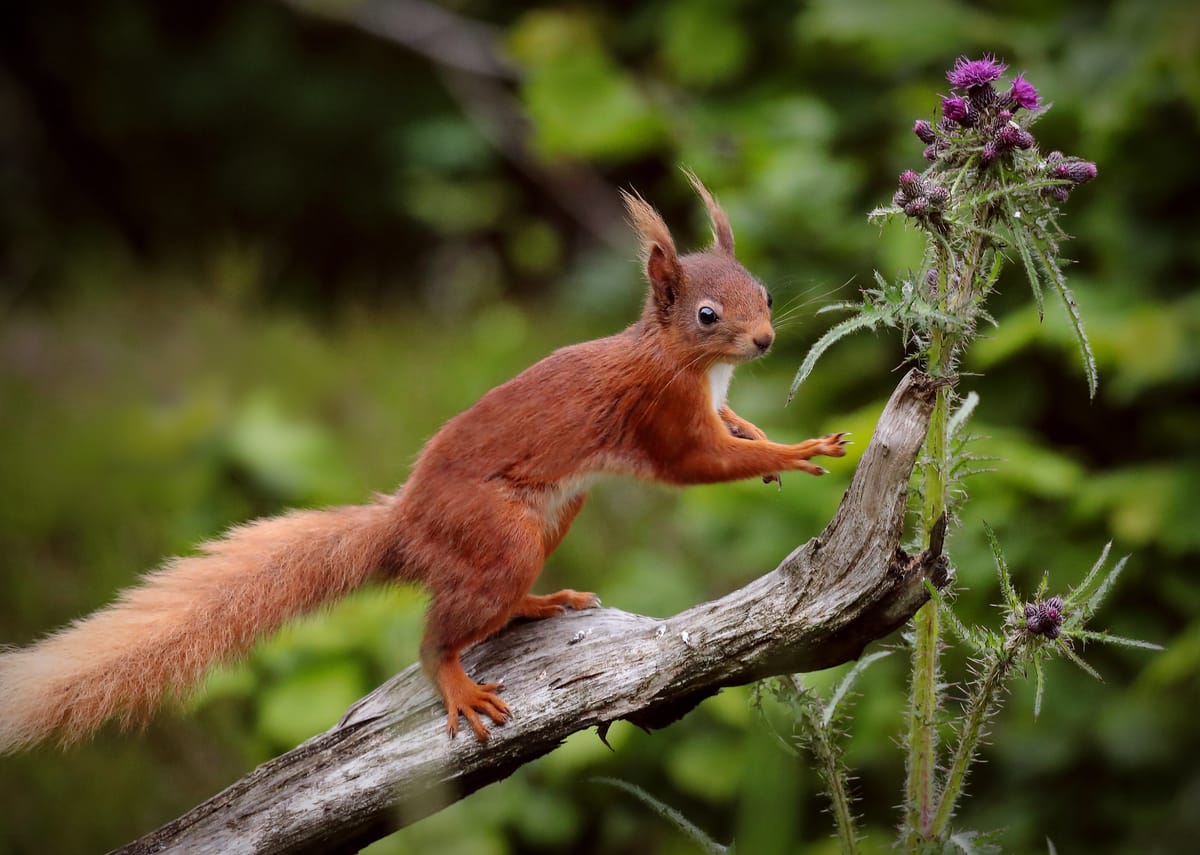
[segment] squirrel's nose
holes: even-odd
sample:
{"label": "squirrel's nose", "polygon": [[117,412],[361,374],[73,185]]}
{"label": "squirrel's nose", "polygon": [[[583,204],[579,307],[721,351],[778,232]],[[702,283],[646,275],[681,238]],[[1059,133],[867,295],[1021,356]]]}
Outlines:
{"label": "squirrel's nose", "polygon": [[774,337],[773,331],[756,335],[753,340],[761,353],[764,353],[771,347]]}

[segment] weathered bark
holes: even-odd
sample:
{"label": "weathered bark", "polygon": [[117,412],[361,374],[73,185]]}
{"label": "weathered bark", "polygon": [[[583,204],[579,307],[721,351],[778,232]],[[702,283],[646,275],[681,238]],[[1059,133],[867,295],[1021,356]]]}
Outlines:
{"label": "weathered bark", "polygon": [[913,557],[900,548],[910,473],[926,433],[935,384],[927,377],[910,371],[890,398],[836,515],[822,534],[795,550],[776,569],[727,596],[662,620],[604,608],[513,626],[464,655],[466,670],[481,679],[501,681],[516,716],[482,745],[469,735],[447,738],[442,704],[416,666],[410,667],[352,706],[337,726],[264,765],[192,811],[118,851],[124,853],[347,853],[513,772],[516,768],[553,750],[569,733],[623,719],[651,728],[668,724],[723,687],[743,684],[766,676],[825,668],[856,658],[868,642],[886,635],[905,622],[927,598],[926,579],[943,585],[947,569],[938,544]]}

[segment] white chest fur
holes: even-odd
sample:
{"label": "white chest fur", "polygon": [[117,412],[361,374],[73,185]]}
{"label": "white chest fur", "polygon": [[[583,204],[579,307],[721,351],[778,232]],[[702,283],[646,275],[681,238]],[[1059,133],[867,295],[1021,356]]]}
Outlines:
{"label": "white chest fur", "polygon": [[728,363],[716,363],[709,369],[708,376],[711,401],[714,411],[718,411],[725,405],[729,386],[735,365]]}
{"label": "white chest fur", "polygon": [[585,474],[564,480],[546,492],[545,497],[544,517],[547,531],[553,531],[557,529],[561,520],[562,513],[569,504],[581,494],[587,492],[594,478],[593,474]]}

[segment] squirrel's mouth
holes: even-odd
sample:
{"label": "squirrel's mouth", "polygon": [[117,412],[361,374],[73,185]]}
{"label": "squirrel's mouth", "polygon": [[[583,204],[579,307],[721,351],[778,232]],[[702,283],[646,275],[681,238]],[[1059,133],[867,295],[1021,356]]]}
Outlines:
{"label": "squirrel's mouth", "polygon": [[750,341],[743,346],[740,356],[741,361],[748,362],[766,355],[770,351],[772,344],[770,341],[766,342]]}

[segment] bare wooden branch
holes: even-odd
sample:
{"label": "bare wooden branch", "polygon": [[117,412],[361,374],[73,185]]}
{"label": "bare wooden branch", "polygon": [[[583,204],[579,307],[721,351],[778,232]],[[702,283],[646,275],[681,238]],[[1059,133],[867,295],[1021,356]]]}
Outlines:
{"label": "bare wooden branch", "polygon": [[512,627],[467,652],[463,664],[475,678],[503,682],[515,716],[483,746],[470,737],[448,738],[442,704],[414,665],[353,705],[335,727],[265,764],[197,808],[118,851],[122,853],[349,853],[490,783],[554,749],[572,732],[625,719],[647,727],[665,726],[720,689],[773,675],[826,668],[858,657],[866,644],[900,627],[927,598],[926,579],[940,586],[946,582],[946,559],[929,550],[912,557],[900,548],[909,476],[926,433],[935,385],[928,377],[910,371],[890,398],[836,515],[822,534],[795,550],[776,569],[727,596],[662,620],[605,608]]}

